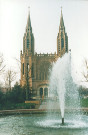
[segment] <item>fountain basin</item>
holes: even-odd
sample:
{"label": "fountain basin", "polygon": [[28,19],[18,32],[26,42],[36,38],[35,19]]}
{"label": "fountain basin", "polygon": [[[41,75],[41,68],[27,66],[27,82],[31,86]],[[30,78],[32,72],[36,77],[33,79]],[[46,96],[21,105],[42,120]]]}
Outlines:
{"label": "fountain basin", "polygon": [[61,123],[61,116],[59,114],[53,115],[55,114],[51,114],[48,118],[46,114],[29,114],[26,114],[22,115],[17,115],[5,116],[1,116],[0,119],[0,135],[11,135],[15,134],[20,135],[35,135],[33,134],[40,135],[71,135],[87,135],[88,133],[88,116],[83,114],[82,119],[79,119],[79,115],[76,115],[75,117],[75,121],[71,114],[65,114],[65,123],[63,126]]}
{"label": "fountain basin", "polygon": [[[53,112],[58,113],[60,113],[60,109],[17,109],[13,110],[0,110],[0,114],[1,116],[4,115],[9,115],[22,114],[46,114],[48,112],[55,113]],[[69,108],[71,109],[65,109],[66,114],[67,113],[71,113],[74,112],[75,113],[79,113],[80,112],[81,113],[88,114],[88,108],[78,108],[80,109],[74,108],[75,109]]]}
{"label": "fountain basin", "polygon": [[[0,114],[1,116],[4,115],[9,115],[22,114],[44,114],[48,112],[54,113],[52,112],[60,113],[60,109],[55,109],[57,110],[53,109],[16,109],[14,110],[0,110]],[[71,113],[73,112],[76,113],[80,113],[78,112],[88,114],[88,108],[78,108],[80,109],[74,108],[75,109],[69,108],[71,109],[65,109],[66,114],[67,113]]]}

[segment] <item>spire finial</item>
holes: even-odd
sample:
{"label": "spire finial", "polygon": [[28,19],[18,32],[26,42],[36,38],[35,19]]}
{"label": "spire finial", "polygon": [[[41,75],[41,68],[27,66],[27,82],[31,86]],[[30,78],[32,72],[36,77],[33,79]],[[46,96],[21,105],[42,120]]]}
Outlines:
{"label": "spire finial", "polygon": [[30,5],[28,8],[28,15],[27,26],[28,28],[30,26],[31,28],[31,24],[30,13]]}
{"label": "spire finial", "polygon": [[28,8],[28,12],[30,15],[30,5]]}
{"label": "spire finial", "polygon": [[61,16],[62,14],[62,5],[61,7]]}

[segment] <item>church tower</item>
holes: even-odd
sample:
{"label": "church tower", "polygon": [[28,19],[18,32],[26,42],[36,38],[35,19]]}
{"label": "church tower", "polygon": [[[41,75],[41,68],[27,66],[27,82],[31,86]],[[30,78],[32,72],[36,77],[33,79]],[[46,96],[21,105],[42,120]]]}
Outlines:
{"label": "church tower", "polygon": [[26,27],[26,32],[24,33],[23,42],[23,54],[26,53],[31,54],[31,52],[33,56],[34,54],[34,36],[32,32],[32,29],[30,15],[30,11],[29,13]]}
{"label": "church tower", "polygon": [[28,101],[30,96],[32,99],[36,99],[37,102],[37,98],[39,102],[45,100],[43,99],[47,99],[49,96],[49,77],[50,73],[53,63],[57,61],[57,59],[67,52],[68,52],[68,37],[66,31],[65,33],[64,19],[63,21],[62,8],[61,11],[61,15],[60,19],[59,32],[57,38],[57,53],[39,53],[38,55],[37,51],[35,54],[34,45],[34,36],[32,30],[30,15],[30,13],[29,11],[27,22],[26,29],[23,38],[23,52],[22,50],[20,55],[21,65],[21,76],[20,85],[22,86],[26,86],[26,101]]}
{"label": "church tower", "polygon": [[31,71],[32,67],[32,58],[34,55],[34,36],[32,32],[32,29],[30,16],[30,12],[29,11],[27,22],[26,28],[23,39],[23,54],[21,50],[20,60],[21,58],[21,80],[20,84],[23,86],[29,84],[32,89],[32,76],[31,78],[32,74],[31,76],[32,72],[31,74],[32,70]]}
{"label": "church tower", "polygon": [[64,53],[68,52],[68,37],[66,32],[65,31],[64,20],[63,19],[62,8],[61,10],[61,15],[59,28],[59,32],[57,38],[57,54],[58,56],[62,56]]}

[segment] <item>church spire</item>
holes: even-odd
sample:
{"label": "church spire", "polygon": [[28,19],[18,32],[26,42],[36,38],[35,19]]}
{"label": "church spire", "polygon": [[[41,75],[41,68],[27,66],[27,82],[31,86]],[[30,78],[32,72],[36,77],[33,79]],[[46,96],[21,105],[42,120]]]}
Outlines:
{"label": "church spire", "polygon": [[[28,16],[26,28],[26,32],[24,33],[23,42],[23,53],[27,53],[25,52],[30,53],[34,54],[34,36],[32,32],[31,20],[30,15],[30,9],[28,12]],[[29,9],[29,8],[28,7],[28,9]]]}
{"label": "church spire", "polygon": [[64,27],[64,23],[62,11],[62,6],[61,8],[61,14],[60,23],[60,27]]}
{"label": "church spire", "polygon": [[28,15],[27,26],[30,27],[31,27],[31,23],[30,14],[30,7],[28,7],[29,11],[28,9]]}
{"label": "church spire", "polygon": [[64,23],[62,11],[62,6],[61,9],[61,15],[60,19],[59,32],[57,38],[57,54],[58,56],[62,56],[65,52],[68,52],[68,37],[66,31],[65,33],[65,28]]}
{"label": "church spire", "polygon": [[30,7],[28,7],[28,16],[26,28],[26,32],[28,33],[32,33],[32,29],[30,16]]}

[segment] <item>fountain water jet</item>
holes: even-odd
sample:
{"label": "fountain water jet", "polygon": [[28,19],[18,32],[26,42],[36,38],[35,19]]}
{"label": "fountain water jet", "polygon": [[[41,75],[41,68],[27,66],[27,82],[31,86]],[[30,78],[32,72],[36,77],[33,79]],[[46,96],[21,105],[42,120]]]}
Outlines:
{"label": "fountain water jet", "polygon": [[[65,108],[69,108],[67,109],[71,110],[73,106],[73,108],[78,108],[80,104],[78,90],[77,91],[77,86],[73,81],[72,75],[71,72],[71,56],[70,52],[66,54],[61,58],[59,58],[55,64],[53,66],[50,77],[50,91],[49,96],[50,94],[50,99],[58,99],[59,103],[59,107],[61,112],[62,121],[62,125],[64,125],[64,114]],[[51,106],[50,104],[49,106]]]}

